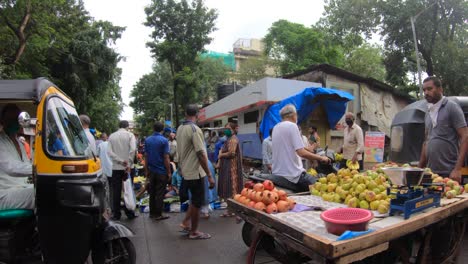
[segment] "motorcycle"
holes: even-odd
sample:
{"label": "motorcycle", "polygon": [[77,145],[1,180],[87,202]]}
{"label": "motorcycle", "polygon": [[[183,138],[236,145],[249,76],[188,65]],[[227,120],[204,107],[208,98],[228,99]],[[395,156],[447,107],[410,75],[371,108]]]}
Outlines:
{"label": "motorcycle", "polygon": [[[26,138],[30,138],[32,166],[32,181],[35,192],[35,210],[15,209],[0,210],[0,263],[65,263],[78,264],[87,263],[91,260],[93,264],[113,263],[132,264],[136,262],[136,255],[134,246],[129,238],[135,234],[129,228],[118,222],[110,221],[107,212],[106,191],[107,179],[102,173],[100,161],[91,150],[72,100],[56,86],[48,80],[42,78],[34,80],[18,80],[0,81],[0,107],[10,103],[16,104],[22,111],[17,118]],[[58,139],[64,147],[64,151],[60,154],[53,152],[50,147]],[[29,113],[37,117],[32,119]]]}

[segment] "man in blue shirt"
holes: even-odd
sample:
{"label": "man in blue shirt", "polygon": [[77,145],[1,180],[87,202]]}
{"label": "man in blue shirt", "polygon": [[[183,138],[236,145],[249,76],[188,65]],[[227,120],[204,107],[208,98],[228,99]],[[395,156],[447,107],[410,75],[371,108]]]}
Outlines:
{"label": "man in blue shirt", "polygon": [[162,220],[170,218],[162,214],[163,210],[166,185],[171,182],[170,163],[169,156],[170,150],[168,141],[161,133],[165,126],[160,122],[156,122],[153,127],[154,131],[153,135],[147,138],[145,142],[145,176],[150,180],[149,189],[150,198],[149,202],[150,212],[150,218],[157,220]]}

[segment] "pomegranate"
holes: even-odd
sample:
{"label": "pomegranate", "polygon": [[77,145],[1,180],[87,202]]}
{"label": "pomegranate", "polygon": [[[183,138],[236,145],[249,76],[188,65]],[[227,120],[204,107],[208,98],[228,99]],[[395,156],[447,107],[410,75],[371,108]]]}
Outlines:
{"label": "pomegranate", "polygon": [[257,202],[254,207],[256,209],[262,211],[264,211],[266,208],[265,204],[262,202]]}
{"label": "pomegranate", "polygon": [[243,188],[241,192],[241,195],[245,197],[247,194],[248,189],[247,188]]}
{"label": "pomegranate", "polygon": [[279,192],[279,191],[276,187],[271,191],[275,192]]}
{"label": "pomegranate", "polygon": [[250,204],[250,199],[248,198],[246,198],[243,203],[244,205],[248,206],[249,202]]}
{"label": "pomegranate", "polygon": [[287,193],[283,190],[280,190],[277,192],[280,200],[282,200],[286,201],[287,197]]}
{"label": "pomegranate", "polygon": [[296,204],[295,200],[294,200],[291,198],[287,198],[287,201],[289,205],[289,209],[291,210],[294,209],[294,208]]}
{"label": "pomegranate", "polygon": [[268,180],[265,180],[263,183],[264,189],[267,190],[272,191],[275,187],[272,181]]}
{"label": "pomegranate", "polygon": [[254,201],[255,200],[257,202],[262,202],[263,196],[263,192],[256,192],[255,197]]}
{"label": "pomegranate", "polygon": [[240,194],[236,194],[235,196],[234,194],[234,199],[235,201],[239,201],[239,198],[242,196]]}
{"label": "pomegranate", "polygon": [[279,199],[279,197],[277,193],[275,192],[271,192],[268,194],[272,203],[276,203]]}
{"label": "pomegranate", "polygon": [[281,200],[277,202],[277,207],[279,212],[285,212],[289,211],[289,203],[287,201]]}
{"label": "pomegranate", "polygon": [[250,201],[248,205],[250,208],[254,208],[254,207],[256,203],[255,201]]}
{"label": "pomegranate", "polygon": [[251,192],[253,192],[253,190],[252,189],[248,189],[247,194],[245,196],[250,199]]}
{"label": "pomegranate", "polygon": [[244,187],[249,189],[253,189],[254,183],[254,182],[250,180],[248,182],[247,180],[244,184]]}
{"label": "pomegranate", "polygon": [[273,203],[269,204],[266,208],[266,212],[270,214],[273,213],[277,213],[278,211],[278,209],[276,203]]}
{"label": "pomegranate", "polygon": [[245,204],[246,197],[242,196],[241,196],[238,201],[240,203]]}
{"label": "pomegranate", "polygon": [[256,194],[257,192],[252,190],[252,191],[249,196],[248,198],[252,201],[255,201]]}
{"label": "pomegranate", "polygon": [[255,191],[260,192],[264,190],[264,186],[260,183],[256,183],[258,184],[255,184],[253,188],[254,188]]}
{"label": "pomegranate", "polygon": [[269,195],[270,191],[266,190],[264,191],[263,192],[262,202],[266,205],[268,205],[272,202],[270,197]]}

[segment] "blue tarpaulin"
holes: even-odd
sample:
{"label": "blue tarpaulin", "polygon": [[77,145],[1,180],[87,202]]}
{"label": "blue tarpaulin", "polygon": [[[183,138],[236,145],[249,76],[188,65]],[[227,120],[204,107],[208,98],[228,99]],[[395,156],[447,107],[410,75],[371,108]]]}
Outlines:
{"label": "blue tarpaulin", "polygon": [[264,139],[269,136],[269,130],[274,127],[277,123],[281,122],[280,109],[289,104],[295,105],[298,115],[298,123],[300,123],[308,118],[311,113],[319,106],[322,105],[326,112],[330,128],[335,127],[337,123],[342,117],[345,114],[347,102],[353,100],[354,98],[351,94],[346,92],[329,88],[313,87],[305,89],[301,92],[285,99],[270,106],[265,113],[260,126],[260,131]]}

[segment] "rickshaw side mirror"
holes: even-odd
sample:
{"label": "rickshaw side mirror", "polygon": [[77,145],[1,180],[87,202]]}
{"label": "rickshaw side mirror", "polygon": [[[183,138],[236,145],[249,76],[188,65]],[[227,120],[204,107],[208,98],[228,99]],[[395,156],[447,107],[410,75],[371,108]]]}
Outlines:
{"label": "rickshaw side mirror", "polygon": [[30,127],[31,125],[35,125],[36,123],[36,119],[30,117],[29,113],[25,112],[21,112],[18,117],[18,123],[19,123],[21,127],[26,128]]}

